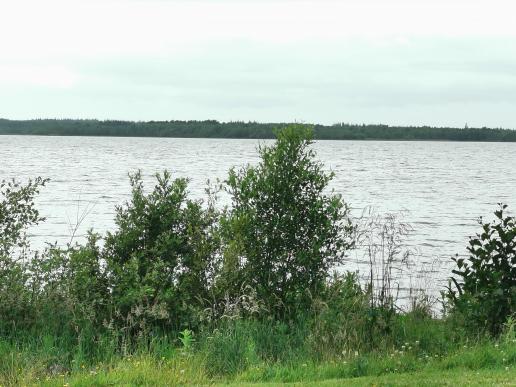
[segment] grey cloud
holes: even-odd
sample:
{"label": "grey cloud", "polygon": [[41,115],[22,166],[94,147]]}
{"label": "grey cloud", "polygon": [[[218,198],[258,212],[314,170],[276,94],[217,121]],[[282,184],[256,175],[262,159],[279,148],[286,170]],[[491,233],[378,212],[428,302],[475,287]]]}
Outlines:
{"label": "grey cloud", "polygon": [[14,109],[13,104],[31,101],[44,116],[55,116],[142,119],[202,119],[280,121],[293,119],[329,123],[340,121],[444,125],[463,124],[468,114],[471,125],[507,126],[516,127],[516,120],[510,107],[516,104],[516,44],[513,38],[412,38],[407,39],[349,40],[265,45],[255,41],[240,40],[194,47],[180,54],[163,53],[159,55],[96,58],[88,61],[69,59],[67,65],[82,76],[84,81],[70,90],[45,90],[35,87],[24,94],[0,92],[0,104],[8,111],[24,111],[19,107]]}

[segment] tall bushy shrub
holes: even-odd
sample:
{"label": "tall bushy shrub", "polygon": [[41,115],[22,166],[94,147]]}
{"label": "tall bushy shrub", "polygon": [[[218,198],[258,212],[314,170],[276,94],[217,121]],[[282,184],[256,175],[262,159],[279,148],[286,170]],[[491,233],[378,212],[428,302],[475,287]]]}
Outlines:
{"label": "tall bushy shrub", "polygon": [[341,197],[328,191],[328,185],[334,174],[324,171],[322,164],[316,160],[312,147],[313,129],[294,125],[277,131],[277,141],[271,146],[260,146],[259,151],[261,162],[256,166],[247,166],[237,171],[231,170],[226,184],[232,199],[232,209],[225,218],[223,227],[227,244],[222,279],[227,289],[240,289],[245,284],[255,289],[260,300],[264,302],[271,315],[280,318],[291,318],[300,311],[307,311],[314,296],[321,292],[331,267],[343,262],[345,251],[353,245],[349,238],[352,228],[348,218],[348,209]]}
{"label": "tall bushy shrub", "polygon": [[145,194],[140,172],[131,176],[132,198],[126,205],[117,208],[116,222],[117,230],[108,234],[105,240],[104,257],[106,261],[110,285],[115,309],[121,318],[131,319],[125,323],[136,325],[151,324],[178,329],[195,325],[196,314],[209,296],[209,290],[214,274],[215,253],[218,248],[216,232],[217,214],[213,207],[203,208],[200,201],[193,201],[187,198],[187,179],[172,179],[167,171],[157,176],[157,183],[152,192]]}
{"label": "tall bushy shrub", "polygon": [[470,254],[468,258],[453,258],[458,267],[452,272],[459,277],[459,281],[452,277],[456,290],[449,289],[449,294],[457,311],[463,314],[467,322],[486,329],[493,334],[498,334],[508,317],[516,313],[516,219],[505,214],[506,205],[501,205],[499,210],[495,211],[495,220],[491,223],[483,223],[481,218],[482,232],[475,237],[470,239],[468,250]]}
{"label": "tall bushy shrub", "polygon": [[34,201],[35,197],[48,180],[39,177],[23,185],[16,181],[0,181],[0,329],[7,327],[11,329],[24,325],[31,319],[32,312],[29,308],[33,300],[34,295],[27,286],[30,281],[30,275],[27,269],[27,264],[31,254],[26,236],[27,231],[29,227],[37,224],[43,220],[35,206]]}

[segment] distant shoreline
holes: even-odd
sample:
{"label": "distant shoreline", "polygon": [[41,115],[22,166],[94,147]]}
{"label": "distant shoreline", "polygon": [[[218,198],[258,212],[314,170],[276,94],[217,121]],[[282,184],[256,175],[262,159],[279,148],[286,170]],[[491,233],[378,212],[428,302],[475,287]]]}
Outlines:
{"label": "distant shoreline", "polygon": [[[0,135],[74,136],[97,137],[142,137],[165,138],[203,138],[226,139],[274,139],[274,129],[288,125],[288,123],[229,122],[223,123],[213,120],[199,121],[152,121],[144,122],[122,121],[78,120],[70,119],[12,120],[0,119]],[[516,142],[516,130],[508,129],[478,128],[464,128],[417,126],[393,126],[378,124],[359,125],[353,124],[320,125],[301,124],[314,127],[315,140],[354,140],[377,141],[444,141],[467,142]]]}

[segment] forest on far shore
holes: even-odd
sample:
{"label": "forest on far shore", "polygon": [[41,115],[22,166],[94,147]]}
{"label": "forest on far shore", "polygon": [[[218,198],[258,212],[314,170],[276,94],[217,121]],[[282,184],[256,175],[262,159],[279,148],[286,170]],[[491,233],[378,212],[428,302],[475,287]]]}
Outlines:
{"label": "forest on far shore", "polygon": [[[43,135],[66,136],[109,136],[132,137],[167,137],[269,139],[275,138],[273,129],[285,127],[289,123],[227,122],[220,122],[215,120],[193,121],[138,121],[57,119],[14,120],[0,119],[0,135]],[[380,124],[359,124],[339,123],[334,125],[306,124],[313,127],[315,139],[350,140],[427,140],[516,142],[516,130],[495,128],[462,128],[419,126],[392,126]]]}

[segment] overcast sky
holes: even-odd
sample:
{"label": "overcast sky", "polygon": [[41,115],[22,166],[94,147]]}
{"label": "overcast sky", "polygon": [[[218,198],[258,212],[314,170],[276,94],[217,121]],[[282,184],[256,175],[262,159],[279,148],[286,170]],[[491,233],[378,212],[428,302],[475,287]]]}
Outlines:
{"label": "overcast sky", "polygon": [[262,1],[242,0],[237,1],[123,0],[46,1],[0,0],[0,117],[17,119],[40,118],[83,118],[149,120],[191,119],[248,120],[267,122],[294,121],[331,124],[337,122],[430,125],[516,127],[516,6],[509,1],[439,0]]}

